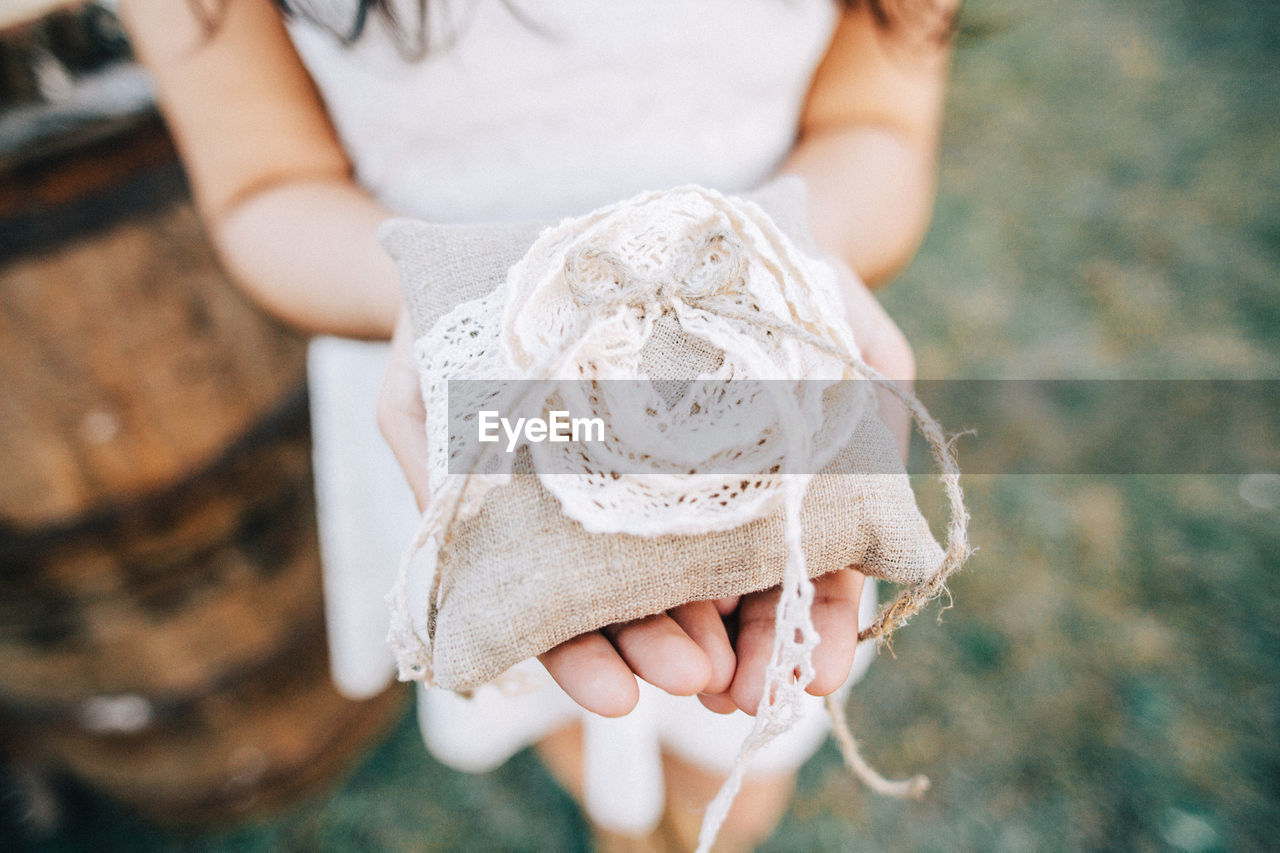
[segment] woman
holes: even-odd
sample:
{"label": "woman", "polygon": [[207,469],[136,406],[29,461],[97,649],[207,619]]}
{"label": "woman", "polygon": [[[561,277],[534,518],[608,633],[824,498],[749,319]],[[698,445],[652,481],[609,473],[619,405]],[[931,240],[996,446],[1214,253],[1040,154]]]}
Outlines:
{"label": "woman", "polygon": [[[779,173],[799,176],[807,186],[810,227],[819,246],[845,267],[848,316],[868,362],[893,379],[912,379],[911,348],[862,282],[882,283],[907,262],[923,234],[930,212],[947,56],[944,34],[954,11],[946,2],[902,9],[879,0],[836,7],[827,0],[630,4],[561,0],[524,11],[510,3],[406,3],[353,0],[294,5],[291,18],[269,0],[228,0],[215,9],[163,0],[124,0],[122,14],[139,55],[154,73],[160,102],[188,169],[197,204],[226,266],[263,307],[304,331],[345,338],[396,339],[379,404],[379,421],[420,504],[426,495],[421,407],[394,267],[375,242],[376,227],[392,214],[446,221],[551,218],[582,212],[643,190],[697,181],[725,191],[747,191]],[[744,730],[682,700],[645,699],[637,679],[719,714],[756,709],[773,623],[776,590],[733,601],[695,602],[664,614],[576,638],[540,657],[561,691],[513,704],[494,698],[483,713],[447,697],[427,698],[424,727],[430,745],[457,765],[483,769],[531,739],[543,740],[544,756],[600,824],[636,837],[648,831],[661,807],[638,807],[633,765],[655,758],[661,741],[669,819],[678,826],[711,797],[726,769],[699,759],[698,747]],[[370,657],[368,638],[384,626],[364,612],[386,587],[406,521],[380,524],[411,504],[360,472],[383,467],[363,430],[385,354],[323,337],[313,347],[311,362],[326,578],[337,680],[355,694],[377,688],[390,670],[385,657]],[[815,696],[837,691],[853,670],[863,575],[851,569],[819,579],[813,620],[822,640],[815,652]],[[796,766],[816,748],[823,726],[818,715],[779,759],[747,784],[721,837],[726,846],[750,846],[768,834],[786,806]],[[585,789],[581,728],[563,709],[570,701],[605,718],[630,714],[629,730],[601,734],[588,714]],[[480,718],[490,749],[474,751],[465,727]],[[731,644],[722,617],[735,610],[740,630]],[[890,416],[905,443],[906,419],[896,409]],[[630,757],[620,766],[600,757],[610,751]],[[392,554],[378,555],[376,524]]]}

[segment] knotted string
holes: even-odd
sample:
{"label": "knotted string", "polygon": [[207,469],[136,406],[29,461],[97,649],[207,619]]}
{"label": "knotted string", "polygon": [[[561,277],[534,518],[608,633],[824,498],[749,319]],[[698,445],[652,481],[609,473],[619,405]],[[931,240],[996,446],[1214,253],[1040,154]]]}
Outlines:
{"label": "knotted string", "polygon": [[[612,253],[588,248],[568,254],[564,276],[583,314],[575,326],[541,362],[525,373],[534,379],[514,404],[518,410],[532,403],[564,365],[597,324],[622,309],[679,301],[710,314],[793,338],[832,355],[903,402],[929,445],[948,498],[950,515],[943,561],[929,580],[904,590],[880,611],[872,625],[858,633],[859,642],[874,638],[883,642],[940,592],[970,553],[960,473],[951,443],[921,402],[854,354],[795,324],[709,303],[742,275],[745,265],[741,244],[730,234],[713,233],[677,261],[677,274],[663,278],[638,274]],[[748,762],[761,748],[794,722],[804,690],[813,678],[812,651],[819,639],[810,618],[814,587],[807,570],[801,535],[801,510],[808,479],[790,470],[810,453],[808,433],[779,390],[773,393],[779,416],[787,423],[789,474],[784,480],[787,556],[775,625],[774,645],[753,729],[741,748],[730,775],[708,807],[699,836],[699,851],[709,850],[742,783]],[[442,579],[438,567],[439,556],[465,502],[474,475],[498,449],[486,446],[455,488],[445,487],[430,500],[415,538],[402,559],[398,579],[388,596],[393,608],[390,641],[400,663],[400,677],[432,683],[431,650]],[[901,781],[885,780],[861,759],[838,700],[826,697],[835,735],[848,768],[874,791],[893,796],[920,796],[930,783],[923,775]],[[411,560],[430,542],[430,581],[427,637],[420,633],[408,611],[408,577]]]}

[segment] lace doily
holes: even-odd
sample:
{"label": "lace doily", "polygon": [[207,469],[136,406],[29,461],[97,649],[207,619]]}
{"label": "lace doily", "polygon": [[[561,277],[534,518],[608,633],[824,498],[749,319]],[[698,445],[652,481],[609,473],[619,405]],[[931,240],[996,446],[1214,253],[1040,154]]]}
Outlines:
{"label": "lace doily", "polygon": [[[602,441],[525,444],[541,483],[567,515],[591,533],[623,533],[640,536],[690,535],[735,528],[784,507],[786,555],[772,656],[753,731],[744,744],[732,775],[708,810],[701,846],[710,846],[754,752],[792,724],[813,673],[812,654],[819,640],[809,615],[814,595],[802,545],[801,508],[809,478],[846,444],[857,420],[876,405],[870,381],[887,384],[907,402],[935,452],[951,497],[953,517],[945,563],[929,582],[905,593],[882,612],[871,636],[887,633],[936,594],[968,552],[957,470],[944,436],[922,407],[861,361],[831,265],[802,253],[756,204],[696,186],[639,196],[545,230],[497,291],[448,311],[415,345],[426,405],[431,497],[414,550],[421,546],[433,572],[449,529],[478,511],[488,494],[509,479],[516,455],[492,444],[478,450],[464,439],[481,409],[534,417],[556,409],[607,423]],[[430,642],[407,609],[407,557],[393,599],[392,641],[404,678],[431,680]],[[879,789],[899,793],[919,791],[922,782],[888,783],[864,766],[846,736],[850,765]]]}
{"label": "lace doily", "polygon": [[[448,312],[416,345],[428,415],[430,482],[433,494],[445,489],[473,423],[449,415],[497,408],[537,416],[552,408],[604,419],[604,440],[580,444],[530,443],[534,465],[566,514],[592,532],[649,535],[698,533],[739,526],[778,507],[786,473],[817,471],[846,443],[859,415],[876,403],[866,382],[839,382],[860,377],[845,361],[777,328],[793,326],[852,355],[857,352],[831,267],[799,252],[756,205],[691,188],[641,196],[545,231],[497,292]],[[514,454],[496,454],[471,481],[462,516],[509,474]],[[671,382],[687,382],[673,394]]]}

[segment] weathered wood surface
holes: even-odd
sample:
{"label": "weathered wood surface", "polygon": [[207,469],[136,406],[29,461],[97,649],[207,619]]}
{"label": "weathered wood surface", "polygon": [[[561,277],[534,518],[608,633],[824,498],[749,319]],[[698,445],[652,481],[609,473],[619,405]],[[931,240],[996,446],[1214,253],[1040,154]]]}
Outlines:
{"label": "weathered wood surface", "polygon": [[255,309],[220,272],[181,183],[155,179],[176,170],[171,145],[155,122],[142,122],[113,140],[97,139],[77,157],[59,154],[0,175],[1,236],[38,234],[22,246],[0,244],[0,737],[7,752],[60,768],[160,820],[208,821],[290,799],[339,773],[397,712],[402,690],[364,702],[351,702],[335,692],[328,674],[311,475],[304,372],[305,342]]}
{"label": "weathered wood surface", "polygon": [[203,468],[297,387],[303,378],[303,342],[249,306],[217,270],[190,206],[180,205],[149,219],[124,224],[41,256],[17,260],[0,271],[0,472],[0,525],[19,533],[73,520],[167,486]]}
{"label": "weathered wood surface", "polygon": [[72,526],[31,536],[0,538],[0,703],[13,713],[32,718],[58,717],[78,726],[86,699],[130,693],[145,696],[157,711],[216,690],[301,642],[314,640],[322,625],[322,604],[306,430],[300,400],[294,399],[273,419],[264,422],[206,471],[194,471],[160,492]]}
{"label": "weathered wood surface", "polygon": [[[403,710],[407,692],[397,688],[358,703],[339,696],[329,681],[327,656],[322,634],[312,634],[308,641],[209,695],[197,697],[168,711],[138,730],[96,731],[66,724],[23,720],[10,723],[10,732],[38,753],[39,760],[64,771],[152,819],[169,824],[209,824],[277,807],[319,790],[352,766],[368,743],[385,731]],[[117,722],[128,722],[140,709],[134,705],[115,714]],[[99,722],[112,723],[112,710],[106,709]]]}

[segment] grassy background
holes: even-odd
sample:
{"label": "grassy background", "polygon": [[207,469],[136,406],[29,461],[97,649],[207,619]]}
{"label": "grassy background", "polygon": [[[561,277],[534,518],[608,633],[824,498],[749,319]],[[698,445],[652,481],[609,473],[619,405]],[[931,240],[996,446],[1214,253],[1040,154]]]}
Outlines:
{"label": "grassy background", "polygon": [[[976,476],[967,482],[978,554],[953,586],[956,604],[940,625],[926,616],[903,633],[851,699],[850,716],[874,763],[891,773],[926,769],[936,786],[924,803],[905,805],[870,796],[844,773],[828,745],[803,769],[798,797],[766,850],[1271,850],[1280,820],[1280,698],[1275,659],[1280,643],[1280,495],[1250,492],[1238,476]],[[966,35],[957,52],[938,212],[917,262],[884,298],[915,344],[923,377],[1280,378],[1280,6],[1268,0],[968,0]],[[338,790],[273,819],[197,836],[171,837],[91,798],[78,804],[73,821],[40,847],[47,850],[586,849],[583,819],[529,753],[486,777],[455,774],[430,761],[408,719]],[[937,492],[924,487],[924,504],[936,507]]]}

